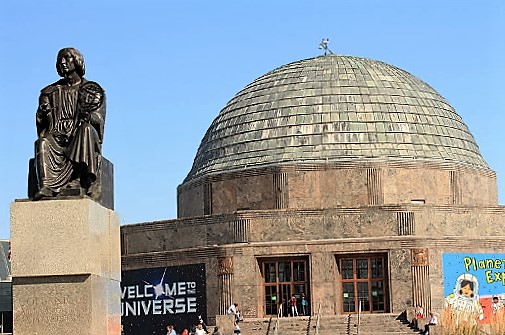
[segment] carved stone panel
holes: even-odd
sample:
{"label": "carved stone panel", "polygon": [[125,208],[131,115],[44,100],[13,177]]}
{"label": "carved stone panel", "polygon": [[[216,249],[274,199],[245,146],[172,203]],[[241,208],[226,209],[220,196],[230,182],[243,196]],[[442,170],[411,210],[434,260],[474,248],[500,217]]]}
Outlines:
{"label": "carved stone panel", "polygon": [[424,248],[422,249],[412,249],[412,266],[429,266],[428,249]]}
{"label": "carved stone panel", "polygon": [[218,258],[219,275],[232,274],[233,274],[233,257],[222,257]]}

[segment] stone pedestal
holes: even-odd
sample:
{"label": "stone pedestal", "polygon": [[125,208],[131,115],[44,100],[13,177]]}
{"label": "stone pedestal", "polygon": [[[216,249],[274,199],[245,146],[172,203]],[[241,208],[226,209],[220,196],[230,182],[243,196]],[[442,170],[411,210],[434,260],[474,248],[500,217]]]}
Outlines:
{"label": "stone pedestal", "polygon": [[227,315],[216,315],[216,326],[218,326],[221,333],[225,335],[234,334],[235,319],[235,315],[229,315],[225,314]]}
{"label": "stone pedestal", "polygon": [[102,206],[89,198],[71,200],[17,201],[11,205],[11,233],[14,335],[45,335],[54,334],[120,335],[120,280],[121,279],[119,217],[115,212]]}

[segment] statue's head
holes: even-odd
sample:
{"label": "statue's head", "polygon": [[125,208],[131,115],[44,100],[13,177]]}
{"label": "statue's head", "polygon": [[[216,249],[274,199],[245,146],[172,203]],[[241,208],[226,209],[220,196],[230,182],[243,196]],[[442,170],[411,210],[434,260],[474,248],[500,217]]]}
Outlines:
{"label": "statue's head", "polygon": [[84,59],[82,55],[77,49],[73,48],[62,48],[58,53],[57,59],[56,62],[56,68],[58,73],[62,78],[65,75],[63,70],[61,66],[60,58],[62,58],[64,54],[68,53],[72,56],[75,68],[75,70],[80,77],[83,77],[85,73],[85,66]]}

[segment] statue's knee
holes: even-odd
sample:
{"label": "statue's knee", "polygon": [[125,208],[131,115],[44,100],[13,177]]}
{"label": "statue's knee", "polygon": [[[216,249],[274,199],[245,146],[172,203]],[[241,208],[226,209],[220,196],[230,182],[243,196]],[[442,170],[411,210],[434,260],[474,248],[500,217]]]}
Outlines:
{"label": "statue's knee", "polygon": [[40,152],[49,145],[49,139],[45,137],[40,137],[36,142],[35,147],[38,152]]}

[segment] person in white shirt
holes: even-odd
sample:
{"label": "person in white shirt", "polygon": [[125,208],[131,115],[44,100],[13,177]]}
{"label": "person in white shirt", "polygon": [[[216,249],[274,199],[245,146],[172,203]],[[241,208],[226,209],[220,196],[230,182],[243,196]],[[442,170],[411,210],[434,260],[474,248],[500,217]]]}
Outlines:
{"label": "person in white shirt", "polygon": [[429,323],[425,325],[425,329],[424,333],[425,335],[429,335],[429,326],[434,326],[438,324],[438,314],[434,312],[430,312],[430,318]]}
{"label": "person in white shirt", "polygon": [[241,321],[240,314],[240,312],[238,308],[238,303],[234,303],[228,308],[227,313],[227,314],[236,316],[235,317],[235,322],[237,322]]}
{"label": "person in white shirt", "polygon": [[198,325],[196,329],[195,332],[196,335],[205,335],[208,333],[203,329],[203,325],[201,323],[199,324]]}
{"label": "person in white shirt", "polygon": [[167,335],[176,335],[176,333],[174,329],[173,325],[169,325],[166,327],[167,331]]}

